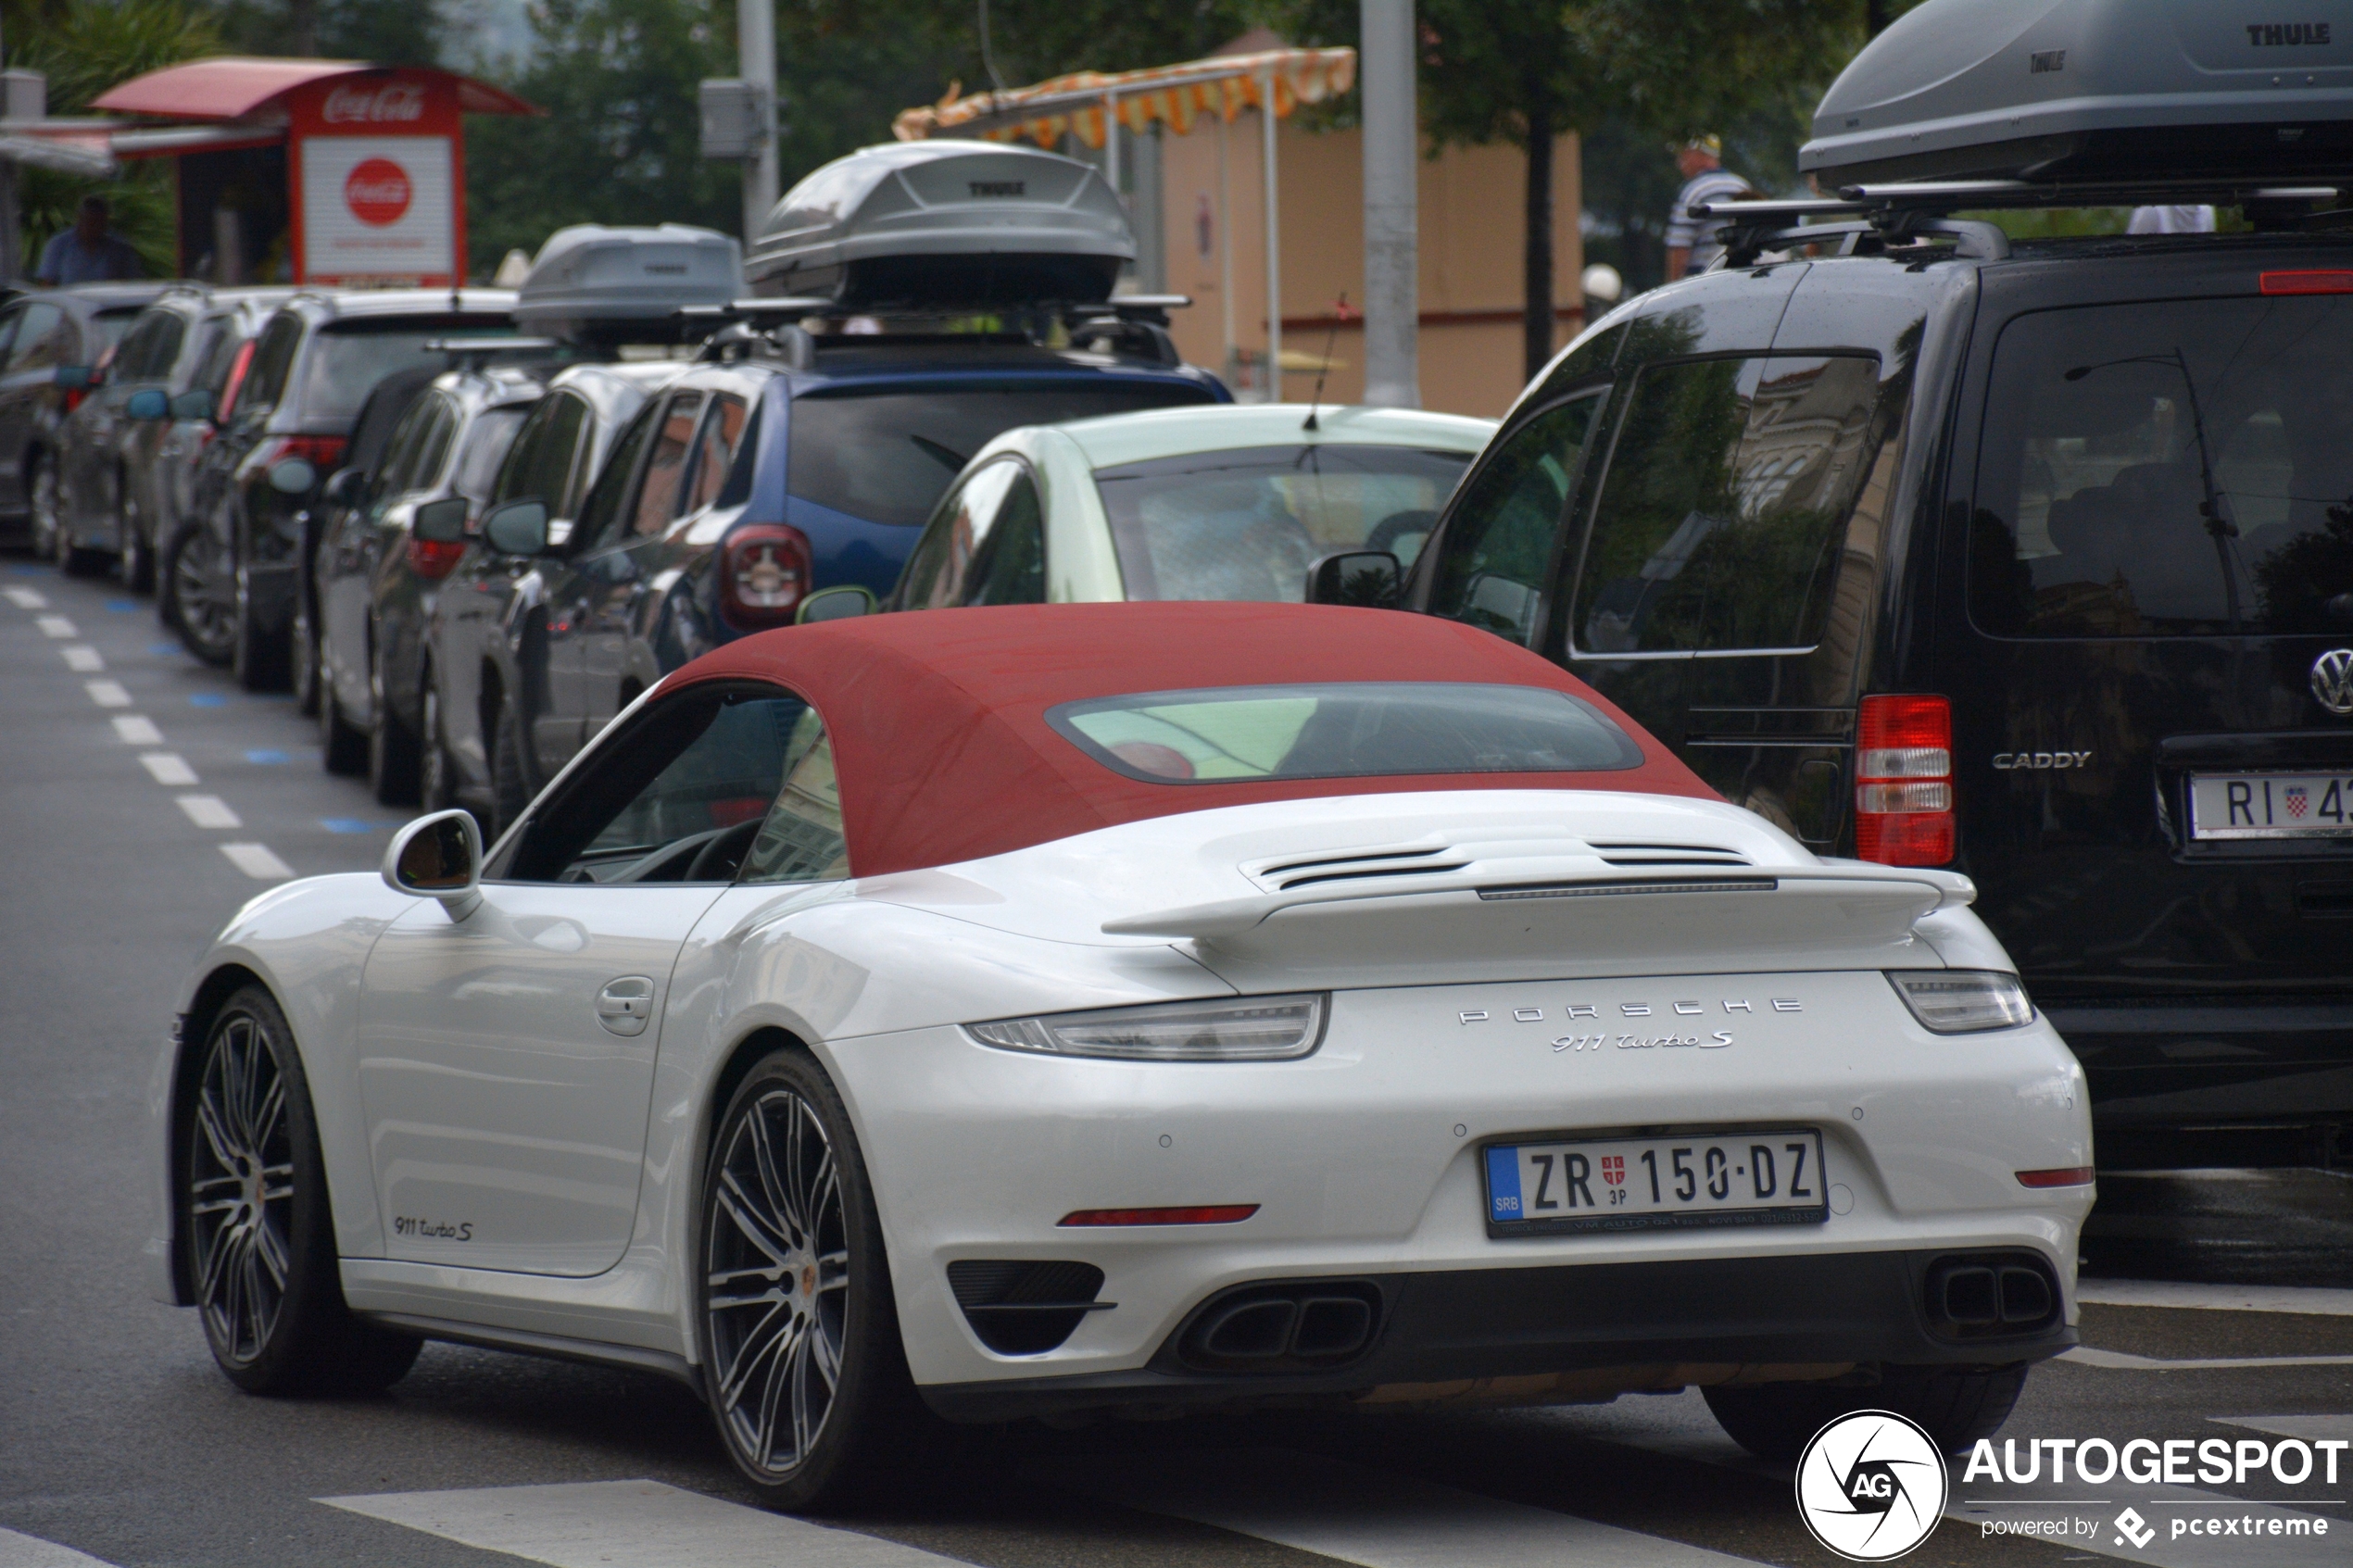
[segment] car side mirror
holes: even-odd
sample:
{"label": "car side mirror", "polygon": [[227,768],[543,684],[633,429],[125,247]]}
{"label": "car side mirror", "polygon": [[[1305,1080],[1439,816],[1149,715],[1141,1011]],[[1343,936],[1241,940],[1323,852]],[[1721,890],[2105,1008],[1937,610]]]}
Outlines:
{"label": "car side mirror", "polygon": [[89,366],[60,366],[55,370],[53,377],[54,384],[66,391],[84,391],[96,384],[96,373]]}
{"label": "car side mirror", "polygon": [[480,831],[472,814],[460,809],[423,816],[406,824],[394,835],[380,869],[384,881],[397,893],[439,899],[454,922],[466,920],[481,903],[479,886],[483,852]]}
{"label": "car side mirror", "polygon": [[802,599],[795,614],[794,624],[809,624],[863,616],[874,612],[877,602],[875,595],[863,585],[848,584],[830,587],[814,592]]}
{"label": "car side mirror", "polygon": [[183,392],[170,399],[169,409],[170,417],[175,420],[200,420],[209,421],[215,419],[215,402],[213,393],[207,389],[197,388]]}
{"label": "car side mirror", "polygon": [[489,511],[483,521],[482,535],[491,547],[508,556],[533,557],[545,553],[548,546],[548,518],[546,504],[535,496],[508,501]]}
{"label": "car side mirror", "polygon": [[368,497],[369,474],[355,467],[347,467],[337,470],[330,476],[321,491],[321,500],[327,506],[348,508],[363,506]]}
{"label": "car side mirror", "polygon": [[455,543],[464,540],[468,504],[464,498],[452,496],[424,503],[417,507],[411,521],[411,534],[415,539],[429,543]]}
{"label": "car side mirror", "polygon": [[1330,553],[1315,559],[1307,570],[1304,598],[1309,603],[1390,608],[1397,608],[1401,600],[1402,569],[1396,555],[1385,550],[1353,550]]}
{"label": "car side mirror", "polygon": [[299,458],[286,458],[271,465],[267,471],[268,482],[272,489],[283,495],[296,496],[308,495],[318,484],[319,475],[315,466],[307,459]]}
{"label": "car side mirror", "polygon": [[163,420],[170,414],[171,399],[161,389],[145,388],[132,394],[125,402],[124,413],[131,420],[145,421]]}

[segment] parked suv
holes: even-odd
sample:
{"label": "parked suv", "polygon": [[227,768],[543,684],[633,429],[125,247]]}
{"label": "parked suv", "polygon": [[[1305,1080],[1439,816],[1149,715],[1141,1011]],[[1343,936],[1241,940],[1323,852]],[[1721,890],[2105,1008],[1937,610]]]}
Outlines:
{"label": "parked suv", "polygon": [[1478,625],[1543,652],[1617,701],[1720,790],[1823,853],[1963,870],[2035,997],[2084,1061],[2109,1160],[2187,1157],[2191,1126],[2257,1132],[2251,1159],[2309,1152],[2282,1128],[2328,1129],[2353,1114],[2353,970],[2344,957],[2353,875],[2353,241],[2298,232],[2008,243],[1991,224],[1951,221],[1933,245],[1853,223],[1829,242],[1865,253],[1730,266],[1635,300],[1586,332],[1530,386],[1451,503],[1403,589],[1406,607]]}
{"label": "parked suv", "polygon": [[352,422],[373,385],[397,370],[442,358],[426,344],[456,334],[510,332],[513,295],[502,291],[387,290],[297,294],[280,307],[261,332],[233,412],[202,456],[191,514],[182,520],[159,559],[170,616],[193,651],[212,662],[232,664],[248,690],[279,689],[289,675],[290,633],[297,598],[297,561],[306,515],[319,504],[318,486],[337,469]]}
{"label": "parked suv", "polygon": [[99,364],[138,314],[165,291],[160,282],[83,285],[16,295],[0,307],[0,544],[30,544],[40,557],[55,557],[61,546],[60,454],[64,423],[99,379]]}

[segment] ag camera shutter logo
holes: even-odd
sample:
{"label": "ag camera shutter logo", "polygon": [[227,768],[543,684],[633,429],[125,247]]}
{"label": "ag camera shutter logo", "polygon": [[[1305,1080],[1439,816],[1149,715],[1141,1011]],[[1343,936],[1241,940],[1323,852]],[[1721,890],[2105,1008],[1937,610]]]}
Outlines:
{"label": "ag camera shutter logo", "polygon": [[1798,1462],[1794,1492],[1801,1518],[1818,1543],[1843,1559],[1864,1562],[1883,1562],[1901,1557],[1921,1544],[1934,1529],[1946,1507],[1949,1481],[1944,1457],[1921,1427],[1903,1416],[1884,1411],[1863,1411],[1842,1416],[1824,1425],[1811,1439]]}

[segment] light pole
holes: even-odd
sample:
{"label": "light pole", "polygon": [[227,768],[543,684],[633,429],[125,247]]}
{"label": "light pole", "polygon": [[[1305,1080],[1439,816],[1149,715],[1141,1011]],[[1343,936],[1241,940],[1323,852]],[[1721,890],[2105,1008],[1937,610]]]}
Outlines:
{"label": "light pole", "polygon": [[1364,223],[1365,404],[1419,408],[1417,357],[1417,121],[1413,0],[1360,0]]}
{"label": "light pole", "polygon": [[751,88],[755,135],[743,161],[744,239],[748,251],[779,196],[776,142],[774,0],[737,0],[739,66],[743,79]]}

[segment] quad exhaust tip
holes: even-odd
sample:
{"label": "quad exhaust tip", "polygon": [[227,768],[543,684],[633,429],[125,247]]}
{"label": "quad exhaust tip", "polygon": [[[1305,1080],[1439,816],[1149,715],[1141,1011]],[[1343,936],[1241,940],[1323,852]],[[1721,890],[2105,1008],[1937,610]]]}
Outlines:
{"label": "quad exhaust tip", "polygon": [[1270,1373],[1320,1369],[1352,1361],[1370,1348],[1380,1320],[1380,1294],[1368,1281],[1320,1281],[1242,1287],[1214,1298],[1198,1312],[1178,1338],[1178,1357],[1186,1364],[1202,1370]]}
{"label": "quad exhaust tip", "polygon": [[1959,1256],[1937,1260],[1929,1269],[1924,1292],[1927,1315],[1937,1331],[1947,1337],[1978,1338],[2030,1333],[2048,1326],[2057,1316],[2058,1292],[2047,1262],[2028,1253]]}

